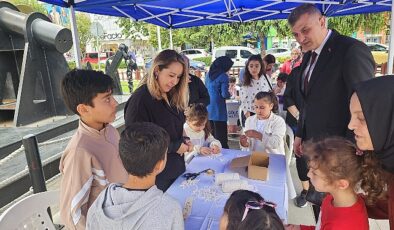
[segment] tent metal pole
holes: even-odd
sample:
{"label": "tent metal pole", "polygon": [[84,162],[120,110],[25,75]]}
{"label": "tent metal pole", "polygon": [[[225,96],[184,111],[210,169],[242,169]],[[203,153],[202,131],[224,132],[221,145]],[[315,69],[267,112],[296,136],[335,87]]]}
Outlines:
{"label": "tent metal pole", "polygon": [[393,15],[394,9],[394,0],[392,0],[391,8],[391,12],[390,29],[390,42],[389,46],[388,63],[387,74],[392,74],[393,72],[393,61],[394,49],[393,51],[394,45],[394,34],[392,30],[394,27],[394,13]]}
{"label": "tent metal pole", "polygon": [[162,49],[161,42],[161,36],[160,27],[159,26],[155,27],[157,28],[157,34],[158,48],[159,53]]}
{"label": "tent metal pole", "polygon": [[76,18],[74,7],[71,4],[70,6],[70,18],[72,35],[73,43],[74,59],[76,64],[76,68],[80,69],[82,68],[81,61],[81,54],[79,37],[77,29]]}
{"label": "tent metal pole", "polygon": [[173,41],[172,32],[172,28],[169,29],[170,43],[170,49],[173,49]]}

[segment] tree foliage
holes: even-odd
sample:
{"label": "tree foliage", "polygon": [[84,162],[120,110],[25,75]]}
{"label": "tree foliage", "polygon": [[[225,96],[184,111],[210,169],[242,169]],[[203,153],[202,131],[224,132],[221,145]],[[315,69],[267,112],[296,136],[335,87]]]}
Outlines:
{"label": "tree foliage", "polygon": [[80,48],[82,53],[85,53],[86,51],[86,46],[87,44],[93,37],[90,30],[91,25],[91,21],[89,16],[87,14],[83,13],[76,13],[76,19],[77,27],[80,43]]}
{"label": "tree foliage", "polygon": [[377,33],[388,28],[388,23],[390,19],[389,13],[383,12],[384,13],[363,14],[347,16],[334,17],[328,18],[328,27],[336,30],[342,34],[346,35],[350,35],[360,30],[372,33]]}
{"label": "tree foliage", "polygon": [[43,5],[43,4],[38,3],[37,0],[9,0],[9,2],[15,5],[26,5],[31,7],[33,11],[38,12],[45,14],[46,14],[46,11],[44,6]]}

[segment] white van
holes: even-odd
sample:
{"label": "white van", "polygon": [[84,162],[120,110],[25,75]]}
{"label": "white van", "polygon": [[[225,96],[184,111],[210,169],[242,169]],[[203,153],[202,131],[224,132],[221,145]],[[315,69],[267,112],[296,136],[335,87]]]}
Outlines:
{"label": "white van", "polygon": [[226,56],[230,58],[231,58],[234,63],[233,68],[241,67],[245,67],[245,63],[250,56],[258,54],[258,51],[254,49],[248,47],[238,46],[225,46],[214,49],[212,53],[212,62],[218,57],[222,56]]}

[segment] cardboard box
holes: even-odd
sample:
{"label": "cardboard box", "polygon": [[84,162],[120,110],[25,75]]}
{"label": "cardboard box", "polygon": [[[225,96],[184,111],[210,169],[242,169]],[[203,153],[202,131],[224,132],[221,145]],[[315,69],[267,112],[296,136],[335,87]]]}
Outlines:
{"label": "cardboard box", "polygon": [[237,169],[245,167],[247,167],[247,174],[248,178],[258,180],[263,180],[263,181],[267,180],[268,174],[269,156],[267,153],[263,152],[252,152],[251,155],[238,158],[234,158],[229,166],[233,169]]}

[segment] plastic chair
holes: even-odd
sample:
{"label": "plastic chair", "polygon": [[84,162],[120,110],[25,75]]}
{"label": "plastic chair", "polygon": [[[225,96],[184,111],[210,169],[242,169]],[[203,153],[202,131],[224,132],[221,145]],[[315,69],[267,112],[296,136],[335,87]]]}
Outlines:
{"label": "plastic chair", "polygon": [[288,195],[290,199],[292,199],[296,197],[296,193],[294,184],[290,171],[290,165],[293,154],[293,149],[294,135],[292,130],[287,124],[286,127],[286,131],[284,139],[286,164],[286,173],[287,183],[286,183],[288,190]]}
{"label": "plastic chair", "polygon": [[291,160],[293,156],[293,148],[294,138],[294,134],[292,130],[289,125],[286,125],[285,142],[285,151],[286,161],[287,165],[290,165]]}
{"label": "plastic chair", "polygon": [[5,211],[0,217],[0,229],[4,230],[25,229],[32,229],[55,230],[55,226],[50,217],[47,210],[49,206],[59,206],[59,191],[48,191],[31,195],[21,200],[14,204]]}

